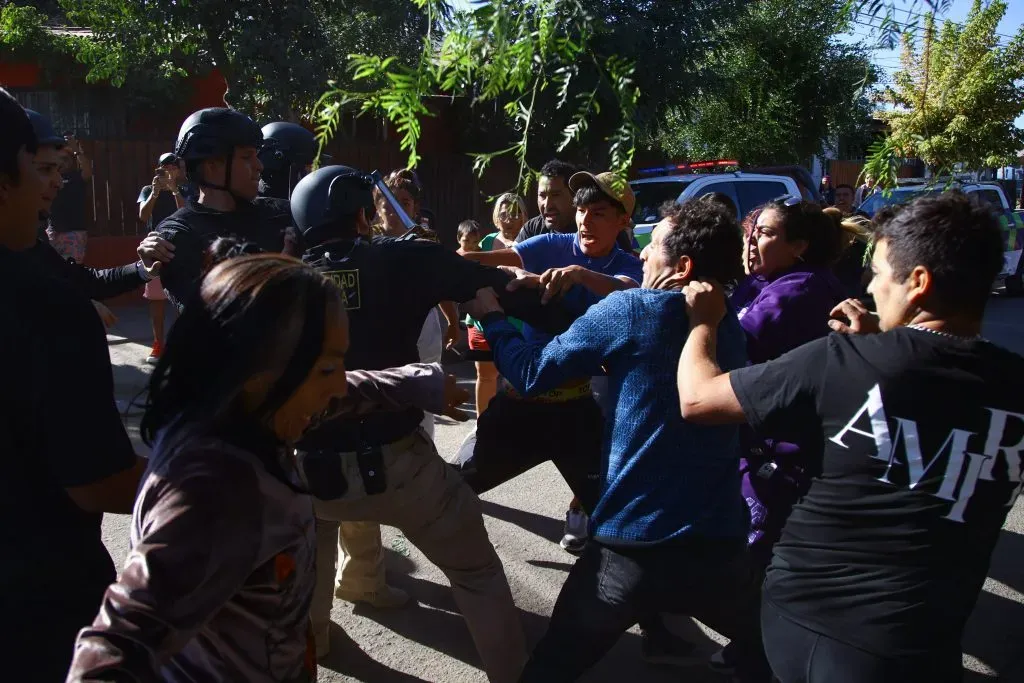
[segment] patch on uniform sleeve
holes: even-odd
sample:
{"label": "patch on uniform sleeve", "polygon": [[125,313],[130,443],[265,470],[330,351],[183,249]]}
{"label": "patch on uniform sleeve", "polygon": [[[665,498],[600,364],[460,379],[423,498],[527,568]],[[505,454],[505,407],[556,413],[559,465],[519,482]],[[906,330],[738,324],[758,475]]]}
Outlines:
{"label": "patch on uniform sleeve", "polygon": [[358,310],[361,306],[361,294],[359,270],[335,270],[325,272],[324,275],[334,283],[340,290],[342,294],[342,299],[346,310]]}

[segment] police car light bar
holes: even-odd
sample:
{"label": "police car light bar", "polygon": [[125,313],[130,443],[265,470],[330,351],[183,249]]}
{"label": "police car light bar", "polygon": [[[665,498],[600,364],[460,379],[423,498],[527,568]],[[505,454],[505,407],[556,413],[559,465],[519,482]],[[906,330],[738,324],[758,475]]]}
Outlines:
{"label": "police car light bar", "polygon": [[684,163],[662,167],[657,167],[637,170],[639,174],[647,175],[651,175],[693,170],[720,169],[728,167],[738,167],[740,163],[736,160],[710,160]]}

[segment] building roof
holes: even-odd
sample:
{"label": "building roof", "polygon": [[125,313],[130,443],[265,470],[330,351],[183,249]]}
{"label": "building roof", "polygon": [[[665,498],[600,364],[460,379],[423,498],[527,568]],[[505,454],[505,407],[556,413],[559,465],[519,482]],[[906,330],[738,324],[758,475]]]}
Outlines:
{"label": "building roof", "polygon": [[93,32],[90,28],[84,27],[58,26],[47,26],[46,30],[55,35],[65,35],[77,37],[86,37],[88,38],[93,36]]}

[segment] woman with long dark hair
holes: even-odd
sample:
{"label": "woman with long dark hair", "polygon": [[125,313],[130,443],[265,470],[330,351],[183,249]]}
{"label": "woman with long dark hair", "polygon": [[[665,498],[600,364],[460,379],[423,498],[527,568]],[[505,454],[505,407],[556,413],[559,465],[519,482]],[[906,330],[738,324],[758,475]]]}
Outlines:
{"label": "woman with long dark hair", "polygon": [[[842,250],[841,213],[795,196],[784,196],[751,213],[743,223],[745,241],[744,266],[748,276],[734,291],[730,299],[747,337],[747,352],[751,364],[767,362],[805,343],[828,334],[831,310],[846,297],[845,291],[831,270]],[[792,443],[765,439],[745,427],[741,432],[743,455],[741,459],[742,489],[751,514],[751,527],[748,539],[752,561],[758,571],[763,571],[771,558],[771,551],[794,504],[807,488],[810,480],[807,464],[811,459],[801,448],[818,443],[812,435],[803,434]],[[731,670],[735,656],[730,647],[712,657],[712,667],[721,670]]]}
{"label": "woman with long dark hair", "polygon": [[[133,512],[130,554],[119,580],[107,590],[94,625],[80,632],[69,680],[260,681],[307,681],[316,678],[308,615],[314,586],[315,544],[312,501],[296,474],[293,446],[310,424],[327,411],[356,410],[397,403],[388,385],[402,377],[402,370],[346,374],[344,360],[348,345],[348,324],[339,291],[327,279],[299,261],[283,255],[262,254],[229,259],[213,267],[171,331],[165,351],[152,377],[149,402],[141,424],[142,437],[154,449]],[[409,366],[411,375],[427,373],[425,366]]]}

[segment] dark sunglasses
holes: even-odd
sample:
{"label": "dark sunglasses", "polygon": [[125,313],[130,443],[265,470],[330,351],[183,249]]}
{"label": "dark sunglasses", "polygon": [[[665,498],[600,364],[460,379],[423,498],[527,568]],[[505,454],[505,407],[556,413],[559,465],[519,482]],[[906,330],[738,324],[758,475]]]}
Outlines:
{"label": "dark sunglasses", "polygon": [[802,202],[802,198],[799,196],[790,194],[786,194],[778,197],[770,202],[780,204],[786,207],[792,207],[798,205]]}

